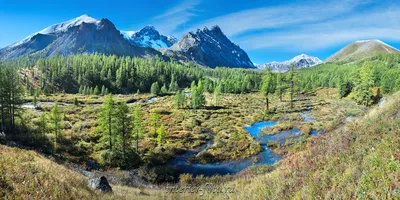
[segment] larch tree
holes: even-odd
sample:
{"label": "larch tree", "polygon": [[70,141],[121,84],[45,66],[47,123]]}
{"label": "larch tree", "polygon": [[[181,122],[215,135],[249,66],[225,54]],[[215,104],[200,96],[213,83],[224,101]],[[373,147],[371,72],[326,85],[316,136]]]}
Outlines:
{"label": "larch tree", "polygon": [[143,128],[141,116],[141,107],[138,103],[135,107],[134,111],[133,122],[133,132],[135,136],[134,135],[136,142],[136,150],[138,154],[139,152],[139,139],[142,137],[143,133]]}
{"label": "larch tree", "polygon": [[58,140],[60,135],[62,124],[62,115],[58,107],[58,103],[55,103],[51,111],[50,116],[53,126],[53,127],[55,134],[55,148],[57,151]]}
{"label": "larch tree", "polygon": [[269,110],[269,95],[274,93],[276,88],[276,82],[275,75],[270,71],[272,70],[268,69],[267,70],[264,76],[263,75],[261,91],[265,97],[266,99],[266,110]]}
{"label": "larch tree", "polygon": [[98,119],[98,124],[97,131],[101,133],[101,137],[100,142],[109,144],[109,150],[112,151],[113,149],[113,144],[115,128],[115,114],[116,116],[115,109],[115,104],[113,99],[111,95],[108,95],[106,99],[104,104],[99,114]]}
{"label": "larch tree", "polygon": [[131,142],[132,124],[131,126],[132,121],[131,117],[129,114],[129,108],[126,103],[127,102],[123,102],[118,105],[118,107],[116,113],[116,122],[117,132],[119,133],[118,140],[121,145],[123,156],[125,159],[126,157],[126,151],[129,146],[130,146]]}

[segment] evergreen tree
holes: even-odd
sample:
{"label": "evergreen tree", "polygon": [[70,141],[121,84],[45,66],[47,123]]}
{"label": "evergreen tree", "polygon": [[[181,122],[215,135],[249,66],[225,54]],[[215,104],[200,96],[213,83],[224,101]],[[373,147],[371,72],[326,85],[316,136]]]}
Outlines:
{"label": "evergreen tree", "polygon": [[77,97],[74,97],[74,105],[77,106],[79,105],[79,101],[78,101]]}
{"label": "evergreen tree", "polygon": [[38,126],[38,132],[41,138],[43,139],[45,138],[45,134],[46,134],[48,130],[47,121],[47,115],[44,113],[43,112],[40,116],[40,118]]}
{"label": "evergreen tree", "polygon": [[176,108],[180,108],[184,106],[185,102],[185,93],[182,91],[180,91],[178,90],[175,95],[174,98],[174,104]]}
{"label": "evergreen tree", "polygon": [[164,126],[162,125],[158,128],[157,132],[158,136],[157,134],[157,143],[159,146],[163,144],[165,139],[166,134],[164,128]]}
{"label": "evergreen tree", "polygon": [[153,110],[151,114],[151,124],[153,127],[154,132],[153,132],[155,136],[157,133],[157,127],[160,122],[159,119],[160,121],[160,115],[159,117],[158,113]]}
{"label": "evergreen tree", "polygon": [[135,136],[136,144],[136,148],[138,154],[139,152],[139,140],[142,136],[143,132],[143,128],[141,116],[141,106],[138,104],[136,105],[135,106],[133,120],[133,131]]}
{"label": "evergreen tree", "polygon": [[35,91],[33,99],[33,104],[36,109],[38,105],[38,103],[37,94]]}
{"label": "evergreen tree", "polygon": [[269,110],[269,94],[273,94],[275,92],[276,86],[276,82],[275,75],[269,70],[271,69],[267,69],[266,73],[263,77],[261,92],[263,93],[266,99],[266,110]]}
{"label": "evergreen tree", "polygon": [[280,73],[277,73],[277,77],[276,78],[277,82],[276,86],[276,90],[278,93],[280,101],[282,102],[282,98],[284,91],[285,93],[286,87],[287,87],[285,82],[285,78],[284,74]]}
{"label": "evergreen tree", "polygon": [[168,93],[168,90],[165,84],[161,87],[161,94],[165,95],[166,94]]}
{"label": "evergreen tree", "polygon": [[59,109],[58,108],[58,103],[55,103],[51,111],[51,112],[50,116],[52,121],[54,132],[55,130],[55,148],[57,151],[58,139],[60,135],[62,122],[62,115]]}
{"label": "evergreen tree", "polygon": [[106,90],[104,84],[101,89],[101,95],[104,95],[102,96],[106,95]]}
{"label": "evergreen tree", "polygon": [[98,119],[98,125],[97,130],[101,135],[100,143],[107,143],[109,144],[109,150],[111,151],[113,150],[113,146],[115,127],[115,106],[114,101],[111,95],[108,95],[106,99],[102,109],[99,114]]}
{"label": "evergreen tree", "polygon": [[214,91],[213,95],[214,105],[217,106],[219,105],[221,93],[221,86],[222,85],[218,84]]}
{"label": "evergreen tree", "polygon": [[372,98],[372,87],[374,83],[373,78],[371,71],[372,66],[371,65],[369,62],[365,62],[360,70],[360,79],[359,79],[357,87],[355,88],[356,94],[356,98],[358,102],[363,104],[366,106],[370,105],[369,104],[369,102]]}
{"label": "evergreen tree", "polygon": [[295,86],[296,81],[297,77],[297,74],[295,70],[295,66],[291,64],[290,69],[288,76],[288,80],[290,89],[290,107],[292,110],[294,106],[293,105],[293,98]]}
{"label": "evergreen tree", "polygon": [[158,96],[160,92],[160,88],[159,87],[158,82],[154,82],[151,86],[151,93],[154,95]]}
{"label": "evergreen tree", "polygon": [[121,145],[123,156],[124,158],[128,157],[126,155],[126,151],[129,147],[131,143],[131,138],[132,128],[131,124],[132,120],[130,116],[129,115],[129,108],[126,103],[127,102],[121,102],[123,103],[119,104],[116,113],[116,125],[118,133],[120,133],[119,138],[118,140]]}
{"label": "evergreen tree", "polygon": [[98,86],[96,86],[93,93],[95,94],[93,95],[99,95],[99,90]]}

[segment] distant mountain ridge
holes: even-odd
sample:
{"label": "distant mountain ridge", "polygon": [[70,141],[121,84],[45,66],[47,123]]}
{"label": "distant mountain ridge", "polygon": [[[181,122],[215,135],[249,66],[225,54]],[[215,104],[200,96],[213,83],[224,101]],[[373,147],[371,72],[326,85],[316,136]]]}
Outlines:
{"label": "distant mountain ridge", "polygon": [[13,44],[0,50],[0,59],[6,60],[15,58],[26,55],[33,56],[48,57],[56,55],[64,55],[84,53],[101,53],[110,55],[125,56],[154,57],[160,53],[152,49],[144,48],[131,45],[120,33],[115,27],[113,23],[107,19],[98,20],[85,15],[80,16],[80,17],[58,24],[53,25],[29,36],[23,40]]}
{"label": "distant mountain ridge", "polygon": [[260,65],[256,65],[258,69],[265,69],[269,67],[270,67],[273,72],[285,72],[290,70],[290,66],[293,65],[296,69],[300,69],[314,66],[322,63],[322,61],[317,57],[313,57],[305,54],[301,54],[289,60],[281,62],[277,62],[275,61]]}
{"label": "distant mountain ridge", "polygon": [[113,23],[107,19],[98,20],[87,15],[83,15],[74,19],[61,23],[52,25],[40,31],[30,35],[26,38],[19,42],[15,43],[0,50],[0,59],[5,60],[17,58],[22,56],[49,57],[57,55],[65,55],[87,53],[99,53],[109,55],[146,57],[153,58],[160,55],[164,60],[169,60],[164,54],[174,58],[181,62],[193,62],[203,66],[214,68],[218,66],[224,67],[243,68],[256,68],[253,64],[245,51],[235,44],[230,41],[218,26],[214,26],[210,29],[205,27],[194,32],[186,33],[178,42],[174,37],[161,35],[153,26],[147,26],[137,31],[121,31],[117,30]]}
{"label": "distant mountain ridge", "polygon": [[400,53],[400,51],[397,49],[385,43],[380,40],[360,40],[352,43],[346,46],[337,52],[326,59],[326,62],[349,62],[354,61],[359,59],[371,57],[379,54],[396,53]]}
{"label": "distant mountain ridge", "polygon": [[138,31],[121,31],[121,34],[133,45],[134,45],[142,47],[148,47],[156,49],[163,48],[168,48],[170,47],[177,42],[177,39],[172,36],[166,36],[162,35],[152,26],[145,26],[145,27],[141,29]]}
{"label": "distant mountain ridge", "polygon": [[178,55],[178,57],[183,58],[187,61],[191,61],[201,65],[213,68],[220,66],[239,68],[256,68],[253,64],[245,51],[235,44],[230,41],[222,31],[219,26],[214,26],[210,29],[204,27],[203,29],[199,29],[195,32],[190,32],[184,35],[179,42],[176,43],[168,49],[162,51],[167,55]]}

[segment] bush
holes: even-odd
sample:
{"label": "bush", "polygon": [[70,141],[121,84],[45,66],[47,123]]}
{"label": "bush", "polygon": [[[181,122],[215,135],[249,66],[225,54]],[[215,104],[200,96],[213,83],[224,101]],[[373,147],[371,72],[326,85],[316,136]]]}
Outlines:
{"label": "bush", "polygon": [[126,157],[124,157],[123,152],[120,150],[114,150],[112,151],[106,150],[102,152],[101,157],[102,159],[100,163],[105,166],[116,167],[118,167],[122,169],[131,169],[136,167],[142,162],[140,157],[137,154],[135,149],[131,148],[130,148],[126,150]]}
{"label": "bush", "polygon": [[179,176],[179,180],[181,184],[191,184],[193,181],[193,175],[191,174],[182,174]]}
{"label": "bush", "polygon": [[176,182],[179,174],[177,170],[171,167],[165,166],[156,166],[152,167],[148,165],[145,165],[136,170],[136,175],[141,178],[151,183],[160,184],[158,183],[171,182]]}

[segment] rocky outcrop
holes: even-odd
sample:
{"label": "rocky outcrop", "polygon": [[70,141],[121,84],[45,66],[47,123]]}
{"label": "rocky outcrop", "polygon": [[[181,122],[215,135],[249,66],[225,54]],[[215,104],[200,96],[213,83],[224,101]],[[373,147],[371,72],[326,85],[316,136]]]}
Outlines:
{"label": "rocky outcrop", "polygon": [[98,190],[105,193],[111,193],[112,191],[112,187],[110,186],[106,177],[103,176],[99,178],[92,178],[88,180],[88,183],[91,188],[95,190]]}

